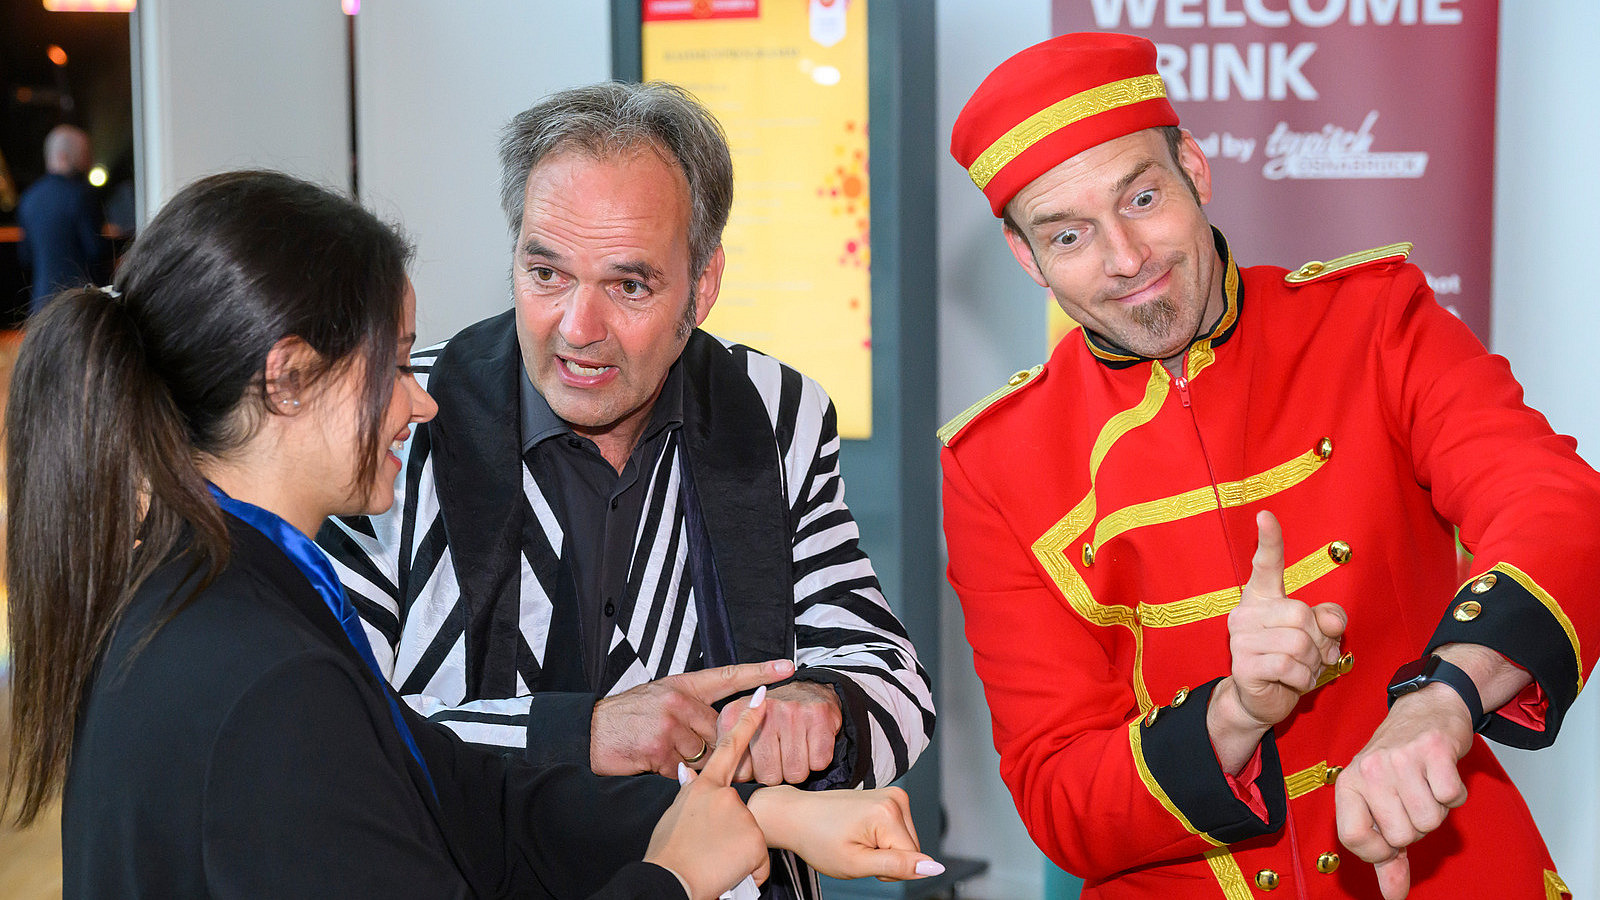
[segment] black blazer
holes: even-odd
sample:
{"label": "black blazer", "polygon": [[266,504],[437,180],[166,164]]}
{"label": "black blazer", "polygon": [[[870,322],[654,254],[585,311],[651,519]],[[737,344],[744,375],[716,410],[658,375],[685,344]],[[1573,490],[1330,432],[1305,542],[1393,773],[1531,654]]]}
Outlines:
{"label": "black blazer", "polygon": [[469,745],[402,706],[437,789],[437,800],[394,726],[383,692],[305,576],[279,548],[254,528],[229,516],[233,555],[221,575],[169,621],[162,623],[188,591],[185,559],[169,562],[141,588],[114,634],[86,696],[73,746],[62,812],[65,897],[149,898],[386,898],[526,897],[681,898],[681,885],[667,870],[640,862],[654,824],[677,788],[665,778],[599,778],[580,767],[536,767]]}

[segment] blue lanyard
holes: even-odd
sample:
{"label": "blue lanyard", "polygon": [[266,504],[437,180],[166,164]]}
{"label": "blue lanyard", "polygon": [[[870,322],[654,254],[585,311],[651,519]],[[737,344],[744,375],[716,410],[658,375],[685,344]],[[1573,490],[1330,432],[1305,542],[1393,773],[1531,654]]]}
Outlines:
{"label": "blue lanyard", "polygon": [[330,561],[315,543],[279,516],[263,508],[231,497],[214,485],[208,485],[221,508],[251,525],[279,547],[301,571],[338,621],[350,642],[376,678],[388,703],[393,721],[402,739],[419,766],[436,800],[437,794],[427,766],[392,693],[384,687],[387,681],[379,668],[367,637],[354,608],[347,596]]}

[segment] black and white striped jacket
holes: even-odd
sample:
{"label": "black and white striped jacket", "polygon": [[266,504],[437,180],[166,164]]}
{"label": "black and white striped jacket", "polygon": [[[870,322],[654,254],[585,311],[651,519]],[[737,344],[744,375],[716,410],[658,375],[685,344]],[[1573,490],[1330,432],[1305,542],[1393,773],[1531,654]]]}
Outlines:
{"label": "black and white striped jacket", "polygon": [[[379,664],[411,706],[472,742],[520,749],[536,760],[588,763],[588,721],[595,698],[710,663],[790,657],[798,664],[797,677],[836,686],[845,720],[833,770],[818,778],[817,787],[885,785],[904,773],[930,741],[934,720],[929,681],[901,624],[886,603],[843,496],[834,410],[821,386],[771,358],[696,330],[684,352],[685,422],[653,465],[623,612],[617,616],[605,684],[592,691],[581,674],[573,582],[565,561],[562,516],[521,459],[516,379],[522,376],[511,312],[467,328],[445,345],[416,353],[413,362],[441,412],[408,440],[394,507],[385,515],[334,520],[319,537],[362,616]],[[701,618],[711,595],[722,601],[721,644],[731,643],[736,660],[707,659]],[[696,572],[713,572],[713,591],[695,585]]]}

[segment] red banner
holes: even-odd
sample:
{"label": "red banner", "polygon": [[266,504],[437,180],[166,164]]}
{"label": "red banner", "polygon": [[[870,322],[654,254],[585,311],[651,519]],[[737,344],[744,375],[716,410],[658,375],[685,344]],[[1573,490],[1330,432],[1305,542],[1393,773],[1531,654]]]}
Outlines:
{"label": "red banner", "polygon": [[1495,0],[1053,0],[1053,32],[1112,31],[1140,34],[1156,42],[1170,101],[1211,162],[1215,194],[1207,213],[1228,238],[1241,264],[1270,263],[1291,267],[1401,240],[1416,244],[1411,259],[1425,271],[1441,303],[1461,317],[1487,344],[1490,324],[1493,155],[1498,6]]}

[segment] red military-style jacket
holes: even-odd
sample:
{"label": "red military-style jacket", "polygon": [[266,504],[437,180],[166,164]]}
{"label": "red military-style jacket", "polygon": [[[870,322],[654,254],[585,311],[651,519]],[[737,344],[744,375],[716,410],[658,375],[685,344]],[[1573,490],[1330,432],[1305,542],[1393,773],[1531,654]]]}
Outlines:
{"label": "red military-style jacket", "polygon": [[[1600,551],[1600,476],[1530,407],[1503,358],[1488,354],[1465,326],[1438,305],[1403,244],[1301,269],[1237,268],[1219,233],[1227,306],[1216,328],[1191,345],[1178,378],[1157,362],[1130,357],[1091,334],[1067,336],[1044,366],[1023,373],[942,430],[948,576],[962,602],[977,673],[985,685],[1004,779],[1034,840],[1058,865],[1086,879],[1085,897],[1229,898],[1379,896],[1374,871],[1338,844],[1332,782],[1386,716],[1386,683],[1399,666],[1451,641],[1488,645],[1531,672],[1545,702],[1542,729],[1496,715],[1483,734],[1506,744],[1534,749],[1551,742],[1592,665],[1600,634],[1592,561]],[[1262,742],[1257,786],[1269,815],[1264,822],[1239,799],[1216,762],[1204,724],[1210,690],[1230,669],[1226,614],[1237,604],[1256,544],[1255,513],[1264,508],[1283,523],[1289,594],[1308,604],[1336,601],[1349,615],[1342,660]],[[1460,765],[1470,799],[1409,851],[1414,898],[1547,898],[1565,893],[1526,806],[1480,737]],[[1459,580],[1456,528],[1473,558],[1468,582]]]}

